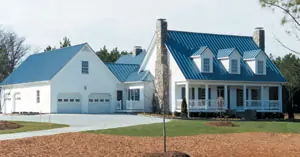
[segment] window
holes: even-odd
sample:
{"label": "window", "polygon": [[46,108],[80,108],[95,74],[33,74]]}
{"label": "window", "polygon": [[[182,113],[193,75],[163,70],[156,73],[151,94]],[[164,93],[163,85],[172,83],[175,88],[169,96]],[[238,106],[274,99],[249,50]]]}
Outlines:
{"label": "window", "polygon": [[260,90],[258,89],[251,89],[251,99],[254,100],[260,100]]}
{"label": "window", "polygon": [[62,99],[58,99],[58,102],[62,102]]}
{"label": "window", "polygon": [[70,99],[70,102],[74,102],[74,99]]}
{"label": "window", "polygon": [[264,72],[264,62],[262,61],[257,61],[257,73],[259,74],[263,74]]}
{"label": "window", "polygon": [[128,100],[130,100],[139,101],[140,99],[140,89],[128,89]]}
{"label": "window", "polygon": [[192,100],[196,99],[195,98],[195,88],[192,88]]}
{"label": "window", "polygon": [[232,59],[234,60],[231,60],[231,73],[238,73],[238,61],[236,59]]}
{"label": "window", "polygon": [[210,72],[210,59],[208,58],[204,58],[203,61],[203,72]]}
{"label": "window", "polygon": [[218,86],[217,89],[217,97],[223,97],[224,99],[224,87],[222,86]]}
{"label": "window", "polygon": [[104,102],[104,99],[100,99],[100,102]]}
{"label": "window", "polygon": [[93,99],[89,99],[89,102],[93,102]]}
{"label": "window", "polygon": [[68,102],[68,99],[64,99],[64,102]]}
{"label": "window", "polygon": [[74,101],[79,102],[80,102],[80,99],[77,99]]}
{"label": "window", "polygon": [[94,102],[99,102],[99,99],[95,99]]}
{"label": "window", "polygon": [[243,90],[241,89],[237,89],[236,92],[237,97],[236,101],[236,105],[240,107],[241,106],[243,106]]}
{"label": "window", "polygon": [[38,90],[37,89],[36,94],[37,98],[36,96],[36,102],[39,103],[40,103],[40,91]]}
{"label": "window", "polygon": [[198,99],[200,100],[201,99],[205,99],[205,89],[201,88],[198,88]]}
{"label": "window", "polygon": [[182,87],[181,90],[181,98],[184,99],[185,97],[185,87]]}
{"label": "window", "polygon": [[88,74],[89,72],[89,65],[88,61],[82,61],[82,74]]}
{"label": "window", "polygon": [[105,99],[105,102],[109,102],[109,99]]}

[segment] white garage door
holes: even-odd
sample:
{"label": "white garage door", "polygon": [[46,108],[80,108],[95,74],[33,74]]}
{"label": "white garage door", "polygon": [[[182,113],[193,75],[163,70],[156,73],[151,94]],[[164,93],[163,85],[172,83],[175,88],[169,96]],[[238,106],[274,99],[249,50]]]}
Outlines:
{"label": "white garage door", "polygon": [[91,93],[89,96],[88,108],[88,112],[92,114],[103,113],[108,113],[110,112],[111,102],[111,95],[108,93]]}
{"label": "white garage door", "polygon": [[81,94],[79,93],[60,93],[57,98],[57,113],[71,113],[75,114],[77,113],[81,113]]}

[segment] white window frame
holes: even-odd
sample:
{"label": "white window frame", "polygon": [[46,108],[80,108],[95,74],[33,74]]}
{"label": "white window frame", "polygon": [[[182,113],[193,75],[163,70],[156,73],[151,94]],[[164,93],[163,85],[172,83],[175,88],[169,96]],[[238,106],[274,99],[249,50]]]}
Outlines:
{"label": "white window frame", "polygon": [[89,61],[82,61],[81,64],[81,73],[84,74],[89,74]]}
{"label": "white window frame", "polygon": [[[210,73],[211,71],[211,58],[203,58],[203,67],[202,71],[206,73]],[[206,63],[205,65],[205,60],[208,60],[208,71],[205,71],[205,67]]]}
{"label": "white window frame", "polygon": [[[264,63],[265,65],[265,61],[261,60],[257,60],[257,74],[262,75],[265,73],[265,68],[264,70],[265,66]],[[261,72],[260,71],[259,63],[261,62],[262,63]]]}
{"label": "white window frame", "polygon": [[141,92],[141,89],[139,88],[135,88],[133,89],[128,89],[127,91],[128,97],[126,98],[130,101],[140,101],[141,99],[141,94],[140,96]]}
{"label": "white window frame", "polygon": [[[230,63],[231,68],[230,69],[231,73],[238,74],[239,72],[239,64],[238,59],[232,59],[231,58]],[[236,61],[236,71],[233,71],[233,61]]]}

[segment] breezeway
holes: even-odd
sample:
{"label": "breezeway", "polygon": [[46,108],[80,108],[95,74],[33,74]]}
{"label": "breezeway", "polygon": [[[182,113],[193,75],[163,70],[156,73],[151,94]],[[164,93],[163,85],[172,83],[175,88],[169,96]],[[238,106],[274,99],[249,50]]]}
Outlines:
{"label": "breezeway", "polygon": [[89,114],[47,114],[45,115],[18,116],[16,115],[11,116],[3,115],[0,116],[0,120],[24,121],[43,122],[47,122],[70,125],[70,127],[47,130],[29,132],[25,132],[10,134],[4,134],[0,135],[0,140],[16,139],[23,138],[38,136],[51,135],[62,133],[77,132],[91,130],[107,129],[112,128],[131,126],[135,125],[146,124],[157,123],[162,122],[162,118],[133,115],[121,114],[97,114],[93,115]]}

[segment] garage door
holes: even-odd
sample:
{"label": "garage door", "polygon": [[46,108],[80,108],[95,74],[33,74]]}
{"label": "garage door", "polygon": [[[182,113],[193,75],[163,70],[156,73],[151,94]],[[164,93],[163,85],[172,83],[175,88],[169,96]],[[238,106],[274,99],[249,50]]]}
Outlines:
{"label": "garage door", "polygon": [[57,104],[58,110],[57,108],[57,113],[71,113],[75,114],[77,113],[81,113],[81,94],[79,93],[60,93],[57,98]]}
{"label": "garage door", "polygon": [[107,93],[91,93],[89,96],[88,108],[88,112],[92,114],[103,113],[108,113],[110,112],[111,102],[111,95]]}

